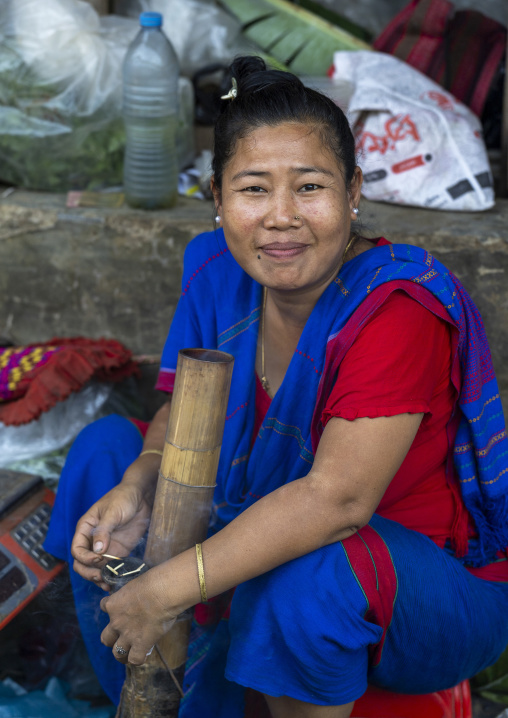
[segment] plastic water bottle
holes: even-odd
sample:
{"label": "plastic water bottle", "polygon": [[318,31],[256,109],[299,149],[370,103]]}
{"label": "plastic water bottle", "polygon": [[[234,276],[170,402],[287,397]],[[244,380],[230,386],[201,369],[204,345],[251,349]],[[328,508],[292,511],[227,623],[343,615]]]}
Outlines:
{"label": "plastic water bottle", "polygon": [[123,114],[126,131],[126,148],[124,164],[124,189],[127,202],[133,207],[147,209],[167,208],[173,206],[177,199],[178,165],[175,141],[178,119],[178,86],[179,68],[176,54],[171,44],[162,30],[162,15],[153,11],[140,14],[141,29],[127,51],[123,67]]}

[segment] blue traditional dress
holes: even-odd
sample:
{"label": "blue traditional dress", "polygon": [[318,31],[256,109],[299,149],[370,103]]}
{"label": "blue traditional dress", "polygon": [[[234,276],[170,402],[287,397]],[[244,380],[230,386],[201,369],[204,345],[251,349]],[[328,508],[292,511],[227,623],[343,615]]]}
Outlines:
{"label": "blue traditional dress", "polygon": [[[255,359],[263,288],[240,268],[228,251],[222,232],[199,235],[186,250],[181,296],[163,354],[160,387],[171,390],[179,349],[190,347],[220,349],[234,354],[235,364],[216,488],[214,520],[209,530],[214,533],[263,496],[309,472],[322,430],[321,414],[341,362],[364,324],[392,292],[401,289],[425,306],[431,294],[442,304],[440,315],[454,330],[452,377],[460,381],[458,409],[462,413],[454,447],[455,468],[464,504],[476,524],[477,535],[473,540],[459,531],[455,545],[441,550],[429,538],[377,515],[353,537],[305,555],[236,588],[229,618],[194,631],[185,682],[186,696],[180,710],[181,717],[238,718],[243,715],[245,686],[274,696],[286,695],[315,704],[336,705],[355,700],[365,691],[368,681],[401,693],[426,693],[450,687],[494,662],[508,643],[508,584],[483,580],[470,574],[465,567],[489,564],[508,543],[507,489],[508,481],[508,444],[497,385],[480,316],[459,281],[426,251],[406,245],[378,246],[348,261],[320,297],[306,325],[284,379],[252,445],[255,408]],[[69,546],[78,517],[116,482],[141,449],[141,437],[129,421],[114,416],[86,429],[72,448],[61,481],[45,549],[69,561]],[[117,700],[123,679],[123,668],[97,640],[101,629],[98,606],[100,591],[71,572],[78,615],[92,660],[112,699]]]}

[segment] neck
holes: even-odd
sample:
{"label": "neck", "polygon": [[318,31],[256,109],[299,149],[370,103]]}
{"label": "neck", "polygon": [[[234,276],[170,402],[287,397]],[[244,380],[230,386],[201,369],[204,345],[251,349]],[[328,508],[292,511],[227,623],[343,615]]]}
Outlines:
{"label": "neck", "polygon": [[267,306],[270,305],[270,313],[274,316],[278,316],[284,323],[287,328],[302,331],[318,300],[326,287],[322,287],[319,291],[302,294],[293,294],[270,289],[267,290]]}
{"label": "neck", "polygon": [[[286,372],[305,326],[313,310],[323,293],[335,278],[339,269],[335,270],[327,279],[318,286],[299,291],[281,291],[273,288],[264,290],[256,364],[256,370],[266,390],[272,398],[282,383]],[[369,247],[363,247],[360,251],[364,251]],[[348,253],[345,261],[351,258]]]}

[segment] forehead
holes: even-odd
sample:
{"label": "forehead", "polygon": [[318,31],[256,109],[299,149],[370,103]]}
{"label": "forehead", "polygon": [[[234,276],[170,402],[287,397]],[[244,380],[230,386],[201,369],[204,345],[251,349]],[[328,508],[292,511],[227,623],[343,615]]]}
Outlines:
{"label": "forehead", "polygon": [[312,158],[314,162],[319,158],[321,164],[325,162],[329,169],[341,173],[341,168],[333,151],[324,140],[324,134],[318,126],[296,123],[283,123],[273,126],[266,125],[252,129],[249,133],[237,140],[234,147],[234,151],[226,169],[231,170],[239,165],[248,164],[253,162],[286,164],[297,161],[307,165]]}

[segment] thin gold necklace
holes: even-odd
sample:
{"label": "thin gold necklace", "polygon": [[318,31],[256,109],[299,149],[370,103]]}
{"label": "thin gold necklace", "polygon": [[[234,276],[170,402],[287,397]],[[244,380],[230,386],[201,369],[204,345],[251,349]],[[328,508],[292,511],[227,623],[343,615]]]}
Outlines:
{"label": "thin gold necklace", "polygon": [[[265,317],[267,297],[267,288],[263,286],[263,298],[261,318],[261,375],[260,380],[263,388],[268,394],[270,391],[270,385],[265,374]],[[352,244],[356,237],[354,233],[349,241],[342,256],[341,263],[337,272],[339,272],[344,262],[344,259]]]}
{"label": "thin gold necklace", "polygon": [[260,380],[264,390],[268,393],[270,392],[270,386],[268,381],[265,375],[265,313],[267,297],[267,288],[263,286],[263,300],[261,320],[262,320],[261,329],[261,376]]}

